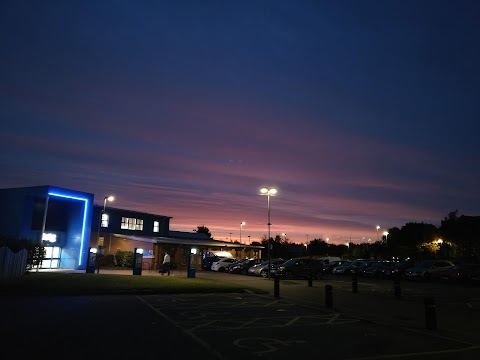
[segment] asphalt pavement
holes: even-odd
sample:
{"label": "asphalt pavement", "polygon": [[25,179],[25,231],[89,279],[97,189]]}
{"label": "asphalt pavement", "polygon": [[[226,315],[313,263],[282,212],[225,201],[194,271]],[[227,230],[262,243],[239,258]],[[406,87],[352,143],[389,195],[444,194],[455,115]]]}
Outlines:
{"label": "asphalt pavement", "polygon": [[[332,360],[391,359],[478,359],[480,354],[480,332],[478,328],[480,309],[480,287],[455,287],[405,282],[401,282],[401,296],[397,298],[392,282],[378,282],[358,279],[355,290],[350,278],[336,278],[310,281],[305,280],[279,281],[248,276],[204,271],[197,271],[196,276],[246,284],[268,291],[263,296],[250,293],[216,294],[125,295],[31,297],[6,297],[1,299],[2,309],[0,336],[4,349],[23,342],[24,346],[16,347],[18,353],[27,356],[42,354],[52,359],[77,358],[112,358],[120,359],[154,357],[182,358],[191,356],[197,359],[221,360],[252,359],[288,359],[305,356],[325,357]],[[435,300],[433,310],[425,305],[426,298]],[[143,272],[142,276],[159,276],[154,272]],[[179,271],[173,276],[187,276]]]}

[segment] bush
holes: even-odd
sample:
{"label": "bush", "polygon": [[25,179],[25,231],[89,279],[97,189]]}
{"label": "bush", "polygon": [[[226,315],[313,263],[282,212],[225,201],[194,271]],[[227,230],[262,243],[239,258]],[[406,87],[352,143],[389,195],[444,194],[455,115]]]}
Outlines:
{"label": "bush", "polygon": [[118,250],[114,255],[114,264],[115,266],[131,268],[133,267],[133,259],[134,255],[132,251],[122,251]]}

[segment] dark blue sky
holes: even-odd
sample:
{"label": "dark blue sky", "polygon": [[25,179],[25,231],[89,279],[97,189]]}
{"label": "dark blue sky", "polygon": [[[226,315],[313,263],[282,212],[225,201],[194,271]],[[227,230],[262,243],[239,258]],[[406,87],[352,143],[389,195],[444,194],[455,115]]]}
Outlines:
{"label": "dark blue sky", "polygon": [[258,195],[261,186],[276,186],[279,194],[271,199],[271,235],[285,233],[292,242],[329,238],[331,242],[376,240],[378,224],[382,231],[411,222],[439,223],[454,210],[466,215],[480,215],[480,147],[478,143],[480,124],[480,1],[379,1],[1,1],[0,6],[0,118],[3,124],[0,139],[0,188],[51,185],[93,193],[100,204],[106,194],[117,196],[113,206],[171,216],[171,230],[191,231],[199,225],[208,226],[214,238],[238,240],[242,220],[246,222],[241,235],[258,241],[267,231],[267,199]]}

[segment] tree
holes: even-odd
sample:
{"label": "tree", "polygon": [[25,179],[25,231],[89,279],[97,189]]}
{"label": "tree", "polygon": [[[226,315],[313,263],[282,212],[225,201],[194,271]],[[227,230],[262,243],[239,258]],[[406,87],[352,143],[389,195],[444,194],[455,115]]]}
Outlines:
{"label": "tree", "polygon": [[208,228],[209,227],[207,227],[203,225],[199,226],[197,226],[197,229],[192,231],[196,231],[197,233],[201,233],[205,234],[210,238],[211,238],[211,234]]}

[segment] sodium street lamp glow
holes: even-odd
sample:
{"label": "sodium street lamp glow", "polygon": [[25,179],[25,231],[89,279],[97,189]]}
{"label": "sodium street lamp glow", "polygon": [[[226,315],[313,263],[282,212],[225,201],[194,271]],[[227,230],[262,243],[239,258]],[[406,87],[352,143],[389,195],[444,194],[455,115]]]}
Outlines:
{"label": "sodium street lamp glow", "polygon": [[270,228],[271,224],[270,219],[270,196],[275,196],[277,192],[278,191],[274,188],[268,188],[264,187],[260,189],[260,195],[264,195],[267,196],[268,218],[268,239],[267,243],[268,249],[268,277],[270,280],[271,276],[270,272],[271,268],[271,243]]}
{"label": "sodium street lamp glow", "polygon": [[378,230],[379,232],[380,226],[378,225],[376,226],[377,236],[377,242],[379,242],[379,235]]}

